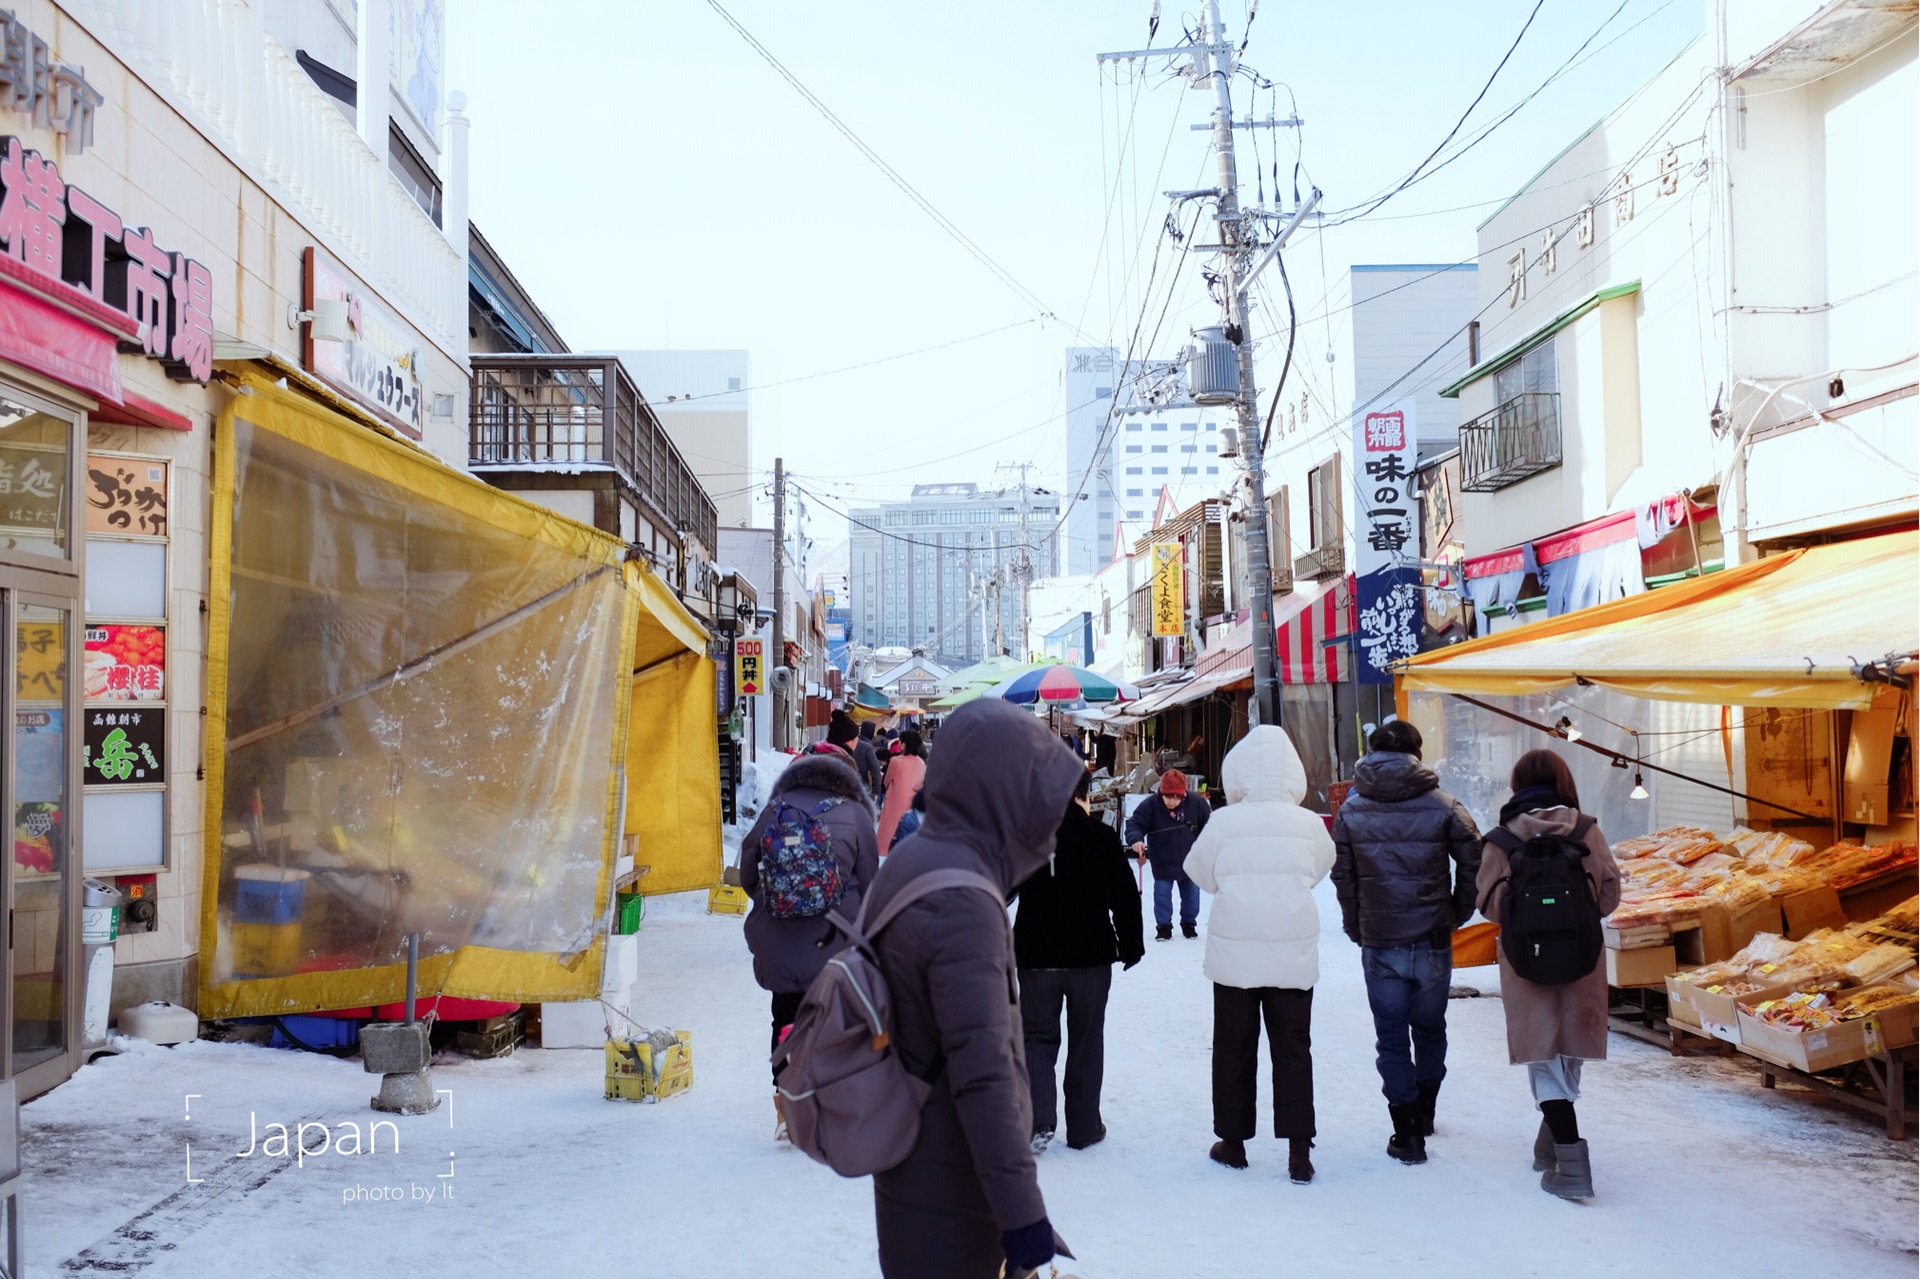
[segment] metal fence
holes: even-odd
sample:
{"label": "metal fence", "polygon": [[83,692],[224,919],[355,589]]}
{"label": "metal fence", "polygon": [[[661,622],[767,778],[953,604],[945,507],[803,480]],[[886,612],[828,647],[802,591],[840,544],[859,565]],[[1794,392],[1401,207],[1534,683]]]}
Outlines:
{"label": "metal fence", "polygon": [[717,545],[717,514],[715,506],[616,358],[596,355],[492,354],[471,356],[470,462],[473,466],[538,470],[610,467],[627,480],[664,521],[712,551]]}
{"label": "metal fence", "polygon": [[1493,492],[1560,465],[1563,458],[1556,394],[1540,392],[1521,393],[1461,427],[1462,489],[1469,492]]}

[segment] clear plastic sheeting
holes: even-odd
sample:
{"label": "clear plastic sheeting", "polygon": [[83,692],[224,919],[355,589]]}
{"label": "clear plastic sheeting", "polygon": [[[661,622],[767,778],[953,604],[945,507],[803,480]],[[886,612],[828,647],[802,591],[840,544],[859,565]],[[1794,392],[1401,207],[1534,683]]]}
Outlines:
{"label": "clear plastic sheeting", "polygon": [[223,416],[214,506],[215,613],[209,676],[213,721],[203,939],[203,1015],[250,1015],[390,1002],[403,994],[402,938],[421,933],[421,992],[519,1000],[591,996],[597,988],[624,756],[630,651],[641,597],[629,591],[619,542],[491,489],[284,393],[257,384]]}

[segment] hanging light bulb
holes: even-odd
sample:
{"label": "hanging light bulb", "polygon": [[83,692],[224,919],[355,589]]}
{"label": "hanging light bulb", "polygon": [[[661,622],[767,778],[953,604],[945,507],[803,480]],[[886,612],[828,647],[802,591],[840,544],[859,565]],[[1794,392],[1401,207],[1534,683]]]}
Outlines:
{"label": "hanging light bulb", "polygon": [[1562,715],[1554,727],[1555,733],[1571,743],[1578,743],[1584,736],[1581,730],[1576,727],[1568,716]]}
{"label": "hanging light bulb", "polygon": [[1645,800],[1651,797],[1645,787],[1642,775],[1636,771],[1634,781],[1635,783],[1629,797],[1636,800]]}

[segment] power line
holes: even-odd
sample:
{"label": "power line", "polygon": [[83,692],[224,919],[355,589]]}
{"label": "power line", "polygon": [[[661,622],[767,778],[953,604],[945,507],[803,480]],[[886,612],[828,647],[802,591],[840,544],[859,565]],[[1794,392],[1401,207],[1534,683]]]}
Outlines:
{"label": "power line", "polygon": [[706,0],[710,7],[769,65],[872,164],[949,236],[1019,298],[1047,319],[1060,320],[1038,295],[1026,287],[961,230],[857,134],[727,10],[718,0]]}
{"label": "power line", "polygon": [[984,339],[1014,329],[1041,322],[1041,317],[1031,317],[964,337],[851,365],[732,390],[668,398],[660,404],[684,404],[697,401],[766,390],[859,370],[942,350]]}

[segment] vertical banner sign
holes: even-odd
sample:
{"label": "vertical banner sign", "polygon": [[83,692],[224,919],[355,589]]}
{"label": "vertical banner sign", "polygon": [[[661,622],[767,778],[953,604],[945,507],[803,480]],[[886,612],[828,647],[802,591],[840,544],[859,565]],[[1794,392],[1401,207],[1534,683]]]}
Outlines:
{"label": "vertical banner sign", "polygon": [[1421,626],[1418,513],[1415,404],[1403,399],[1391,407],[1362,413],[1356,425],[1354,483],[1362,518],[1356,530],[1357,680],[1363,684],[1391,684],[1393,664],[1418,652]]}
{"label": "vertical banner sign", "polygon": [[1151,544],[1153,633],[1154,638],[1183,636],[1185,632],[1185,585],[1182,546],[1179,542]]}
{"label": "vertical banner sign", "polygon": [[763,692],[764,671],[763,666],[765,641],[758,639],[740,639],[735,642],[735,688],[737,696],[753,696]]}

